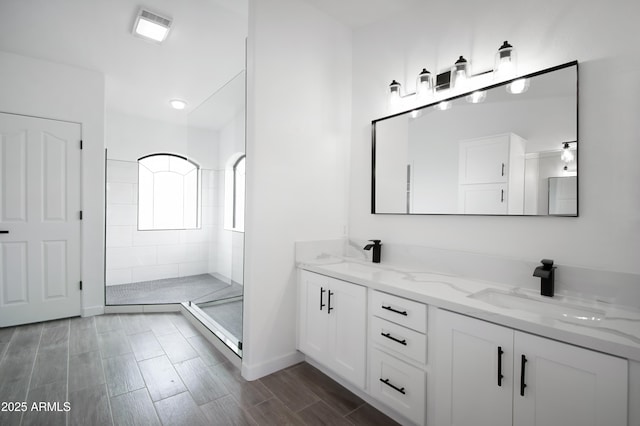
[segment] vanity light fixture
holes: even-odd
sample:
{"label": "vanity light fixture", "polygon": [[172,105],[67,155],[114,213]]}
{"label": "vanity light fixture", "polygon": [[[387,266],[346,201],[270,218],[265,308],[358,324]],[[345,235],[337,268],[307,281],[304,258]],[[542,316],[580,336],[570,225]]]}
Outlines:
{"label": "vanity light fixture", "polygon": [[453,87],[457,89],[462,89],[466,88],[468,81],[469,76],[468,71],[468,61],[461,55],[455,63],[452,69],[453,77]]}
{"label": "vanity light fixture", "polygon": [[431,73],[424,68],[423,68],[417,78],[416,88],[416,92],[418,96],[422,96],[430,93],[433,89],[433,85]]}
{"label": "vanity light fixture", "polygon": [[470,103],[474,103],[474,104],[483,102],[486,98],[486,91],[476,91],[465,97],[466,101]]}
{"label": "vanity light fixture", "polygon": [[140,9],[134,23],[133,30],[133,34],[139,37],[158,43],[163,42],[166,38],[172,22],[171,19],[156,14],[144,9]]}
{"label": "vanity light fixture", "polygon": [[169,102],[172,108],[176,109],[177,110],[183,110],[186,108],[187,104],[187,102],[183,100],[179,99],[173,99],[169,101]]}
{"label": "vanity light fixture", "polygon": [[506,91],[511,94],[520,94],[525,93],[528,89],[530,84],[529,79],[522,78],[513,81],[506,86]]}
{"label": "vanity light fixture", "polygon": [[[469,61],[461,55],[453,66],[445,71],[434,76],[424,67],[417,77],[415,93],[401,94],[401,84],[394,79],[388,87],[389,105],[396,105],[401,99],[415,95],[419,98],[437,92],[454,88],[460,93],[474,88],[469,84],[474,77],[494,73],[494,78],[504,80],[516,77],[516,52],[512,45],[505,40],[496,53],[495,68],[474,74],[470,73]],[[506,88],[509,93],[515,94],[524,93],[529,87],[529,79],[519,79],[511,82]],[[484,92],[479,92],[466,97],[467,101],[474,103],[481,102],[485,99]]]}
{"label": "vanity light fixture", "polygon": [[494,78],[501,80],[516,77],[516,52],[512,45],[509,44],[507,40],[502,45],[498,50],[495,57]]}
{"label": "vanity light fixture", "polygon": [[390,84],[388,89],[389,97],[389,101],[391,105],[394,105],[398,103],[398,102],[402,96],[400,92],[401,90],[401,84],[395,80],[393,80]]}

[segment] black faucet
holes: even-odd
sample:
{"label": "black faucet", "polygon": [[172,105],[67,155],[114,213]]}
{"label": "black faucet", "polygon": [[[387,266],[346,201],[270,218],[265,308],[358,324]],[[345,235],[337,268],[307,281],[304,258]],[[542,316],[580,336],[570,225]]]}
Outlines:
{"label": "black faucet", "polygon": [[364,248],[364,250],[368,250],[373,249],[373,254],[372,259],[373,263],[380,263],[381,247],[381,240],[369,240],[374,244],[367,244]]}
{"label": "black faucet", "polygon": [[557,268],[553,266],[554,261],[549,259],[541,259],[542,266],[537,266],[533,273],[533,276],[541,278],[541,295],[550,297],[554,297],[554,271]]}

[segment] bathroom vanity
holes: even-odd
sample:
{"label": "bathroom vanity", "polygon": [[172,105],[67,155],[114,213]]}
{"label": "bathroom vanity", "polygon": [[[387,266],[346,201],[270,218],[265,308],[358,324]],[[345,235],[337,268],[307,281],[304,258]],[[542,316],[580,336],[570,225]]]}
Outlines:
{"label": "bathroom vanity", "polygon": [[640,358],[640,311],[562,295],[547,299],[531,289],[509,287],[496,283],[382,264],[374,265],[352,259],[323,257],[315,261],[299,262],[299,316],[298,347],[306,356],[401,422],[408,424],[451,425],[629,425],[629,376],[631,363],[636,369]]}

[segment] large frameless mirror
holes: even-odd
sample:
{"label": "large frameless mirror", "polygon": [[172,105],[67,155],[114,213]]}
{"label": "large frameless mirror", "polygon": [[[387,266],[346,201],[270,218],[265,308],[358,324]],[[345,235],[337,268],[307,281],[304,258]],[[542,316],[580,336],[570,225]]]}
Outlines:
{"label": "large frameless mirror", "polygon": [[578,216],[578,169],[577,156],[578,63],[572,62],[473,92],[462,94],[444,101],[373,121],[372,213],[404,214],[516,215],[549,216]]}

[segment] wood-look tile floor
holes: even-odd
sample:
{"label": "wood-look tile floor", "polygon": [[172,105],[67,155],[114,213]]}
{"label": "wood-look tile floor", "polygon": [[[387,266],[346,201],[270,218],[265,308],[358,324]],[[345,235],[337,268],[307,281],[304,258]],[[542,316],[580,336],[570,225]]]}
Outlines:
{"label": "wood-look tile floor", "polygon": [[165,314],[120,314],[68,319],[0,329],[0,425],[80,425],[84,426],[115,425],[364,425],[387,425],[396,423],[310,365],[302,363],[252,382],[245,381],[235,367],[178,313]]}

